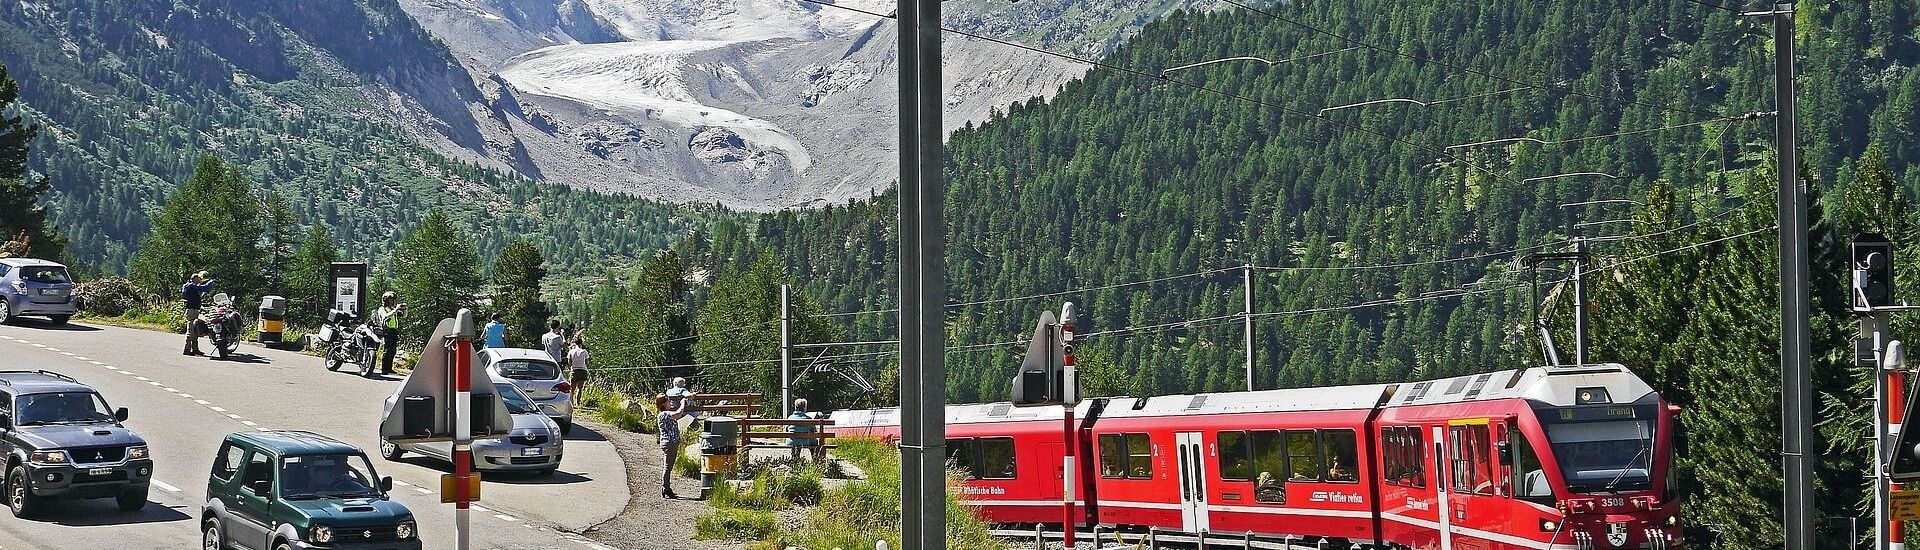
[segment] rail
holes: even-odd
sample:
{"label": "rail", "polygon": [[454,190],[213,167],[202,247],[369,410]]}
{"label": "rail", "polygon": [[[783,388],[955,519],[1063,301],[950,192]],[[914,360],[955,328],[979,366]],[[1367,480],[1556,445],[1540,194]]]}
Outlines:
{"label": "rail", "polygon": [[[1176,544],[1184,548],[1211,548],[1253,550],[1318,550],[1322,547],[1316,543],[1300,542],[1283,539],[1278,541],[1253,537],[1249,534],[1208,533],[1203,536],[1152,532],[1116,531],[1104,531],[1096,529],[1091,536],[1083,534],[1076,538],[1082,541],[1091,541],[1098,550],[1159,550],[1162,544]],[[1039,528],[1029,529],[993,529],[989,531],[992,536],[1011,541],[1033,541],[1038,544],[1043,544],[1047,541],[1059,542],[1064,538],[1060,531],[1050,531]]]}

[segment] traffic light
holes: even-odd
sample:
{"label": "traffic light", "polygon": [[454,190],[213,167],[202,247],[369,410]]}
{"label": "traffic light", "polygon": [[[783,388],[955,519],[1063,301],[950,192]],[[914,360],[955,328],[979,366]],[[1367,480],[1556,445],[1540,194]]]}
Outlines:
{"label": "traffic light", "polygon": [[1894,274],[1893,261],[1894,247],[1884,236],[1868,233],[1856,236],[1851,244],[1852,292],[1852,302],[1855,309],[1894,306]]}
{"label": "traffic light", "polygon": [[1050,310],[1042,314],[1035,328],[1033,339],[1016,375],[1012,381],[1013,404],[1018,406],[1057,404],[1062,398],[1063,367],[1062,360],[1064,353],[1057,318]]}

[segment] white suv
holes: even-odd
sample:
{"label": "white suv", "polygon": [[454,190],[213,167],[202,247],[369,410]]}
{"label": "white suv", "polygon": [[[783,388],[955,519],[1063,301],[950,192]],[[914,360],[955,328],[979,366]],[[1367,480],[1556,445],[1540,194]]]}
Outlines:
{"label": "white suv", "polygon": [[509,380],[531,398],[541,411],[557,423],[563,435],[570,433],[573,415],[572,394],[574,390],[568,381],[565,370],[542,350],[511,348],[487,348],[479,352],[481,362],[495,378]]}

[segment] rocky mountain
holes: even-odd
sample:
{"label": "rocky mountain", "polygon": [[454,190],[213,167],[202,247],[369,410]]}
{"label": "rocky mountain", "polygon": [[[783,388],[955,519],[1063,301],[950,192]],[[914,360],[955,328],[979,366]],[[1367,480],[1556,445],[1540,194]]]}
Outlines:
{"label": "rocky mountain", "polygon": [[[516,170],[536,179],[679,202],[716,202],[740,209],[767,210],[863,198],[890,184],[895,172],[895,27],[890,20],[795,0],[400,0],[404,10],[451,50],[485,100],[468,105],[472,117],[406,116],[414,132],[446,154]],[[1100,53],[1145,22],[1183,5],[1181,0],[1138,1],[1056,0],[1034,4],[954,2],[948,24],[1083,52]],[[950,36],[946,46],[948,128],[980,121],[1014,101],[1051,94],[1087,67],[991,43]],[[891,0],[848,0],[841,5],[877,13],[892,12]],[[459,135],[469,119],[472,132],[484,136],[480,148]]]}

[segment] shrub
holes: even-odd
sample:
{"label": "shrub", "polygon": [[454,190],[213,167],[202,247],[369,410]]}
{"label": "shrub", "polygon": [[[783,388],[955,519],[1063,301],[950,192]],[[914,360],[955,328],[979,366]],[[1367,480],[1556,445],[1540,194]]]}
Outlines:
{"label": "shrub", "polygon": [[116,317],[141,308],[154,301],[129,280],[122,277],[108,277],[81,283],[76,286],[74,293],[81,309],[87,314],[103,316]]}
{"label": "shrub", "polygon": [[814,468],[805,468],[795,471],[784,479],[779,481],[777,489],[780,496],[784,501],[803,506],[811,506],[819,503],[822,498],[822,473]]}
{"label": "shrub", "polygon": [[776,525],[774,513],[765,511],[723,508],[696,518],[695,538],[702,540],[716,540],[720,539],[739,540],[758,540],[765,539],[774,532]]}
{"label": "shrub", "polygon": [[[697,479],[701,476],[701,466],[699,461],[690,457],[683,451],[676,456],[675,463],[675,470],[679,472],[682,477]],[[683,444],[682,449],[684,451],[685,447]]]}

